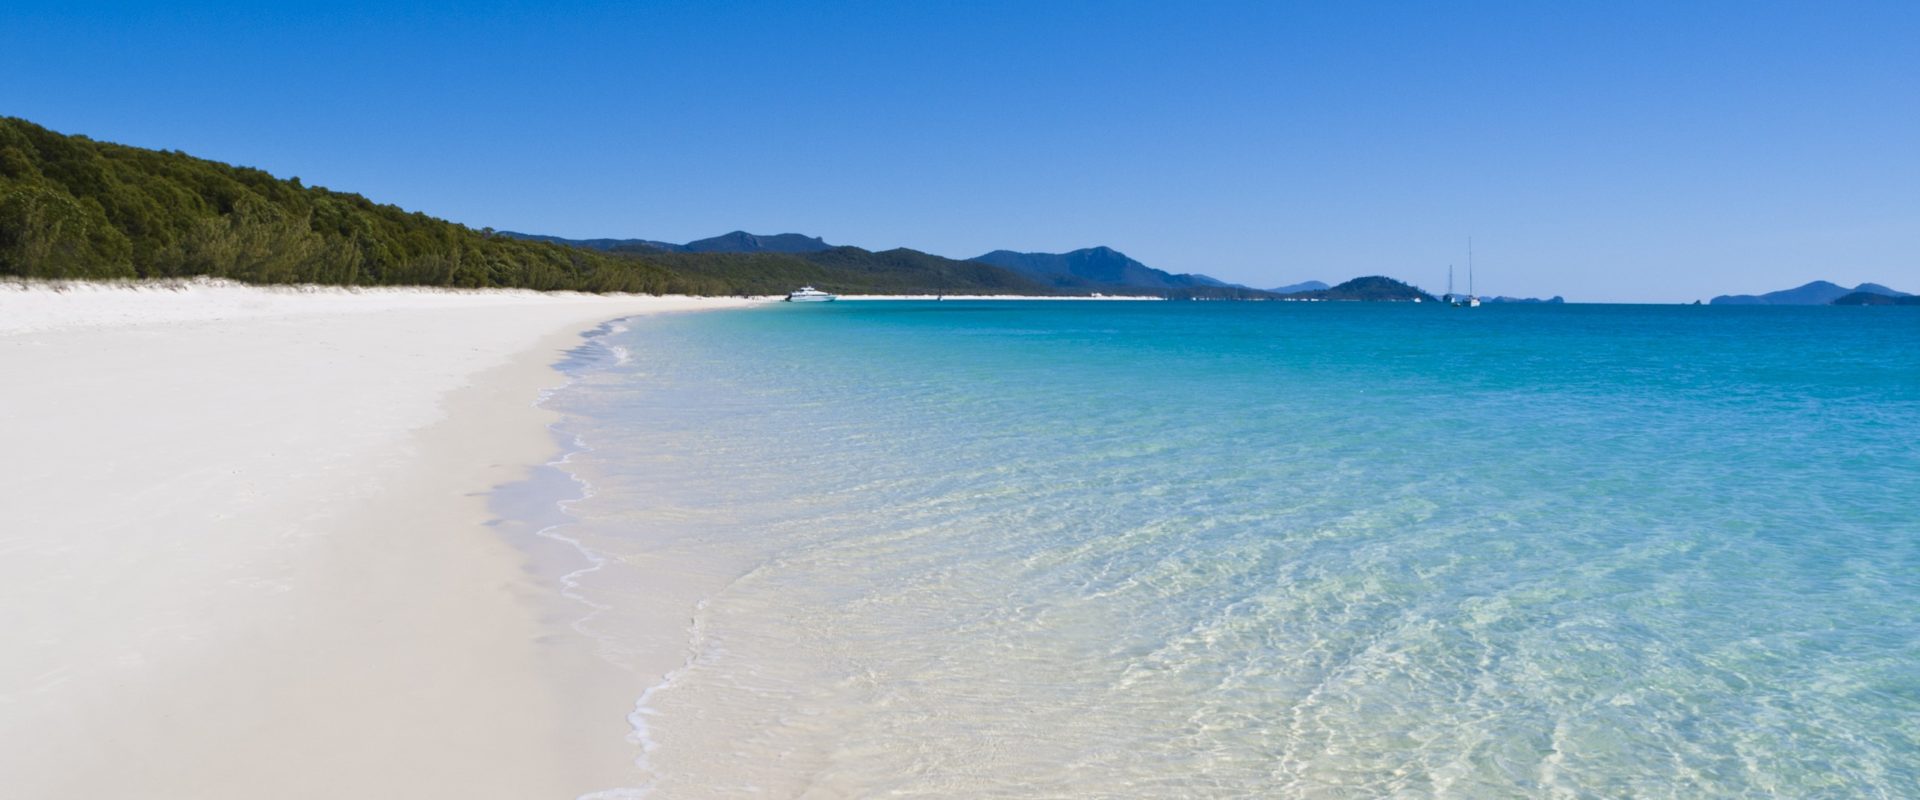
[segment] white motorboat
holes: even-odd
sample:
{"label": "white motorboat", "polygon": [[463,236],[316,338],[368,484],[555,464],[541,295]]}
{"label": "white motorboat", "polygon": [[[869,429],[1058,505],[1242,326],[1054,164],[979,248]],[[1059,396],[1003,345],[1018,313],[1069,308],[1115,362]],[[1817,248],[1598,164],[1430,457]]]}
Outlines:
{"label": "white motorboat", "polygon": [[805,286],[791,293],[786,298],[786,302],[830,302],[837,299],[837,295],[818,290],[810,286]]}

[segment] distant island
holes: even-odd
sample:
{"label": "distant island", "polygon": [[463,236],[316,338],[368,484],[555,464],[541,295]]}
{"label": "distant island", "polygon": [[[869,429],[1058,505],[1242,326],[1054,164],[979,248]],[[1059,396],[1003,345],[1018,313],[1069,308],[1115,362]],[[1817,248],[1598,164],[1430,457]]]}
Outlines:
{"label": "distant island", "polygon": [[1907,294],[1891,295],[1875,292],[1868,292],[1856,291],[1843,296],[1832,301],[1830,305],[1841,306],[1882,306],[1886,305],[1909,306],[1920,306],[1920,296]]}
{"label": "distant island", "polygon": [[1367,276],[1354,279],[1329,288],[1291,293],[1281,298],[1290,300],[1386,302],[1438,302],[1437,298],[1409,284],[1383,276]]}
{"label": "distant island", "polygon": [[1307,281],[1269,289],[1269,292],[1282,295],[1321,290],[1331,288],[1329,284],[1316,280]]}
{"label": "distant island", "polygon": [[[1315,299],[1373,299],[1385,301],[1407,301],[1418,295],[1424,301],[1434,299],[1432,295],[1425,294],[1410,286],[1393,281],[1404,289],[1383,290],[1380,285],[1374,284],[1368,289],[1351,281],[1339,287],[1331,287],[1322,281],[1312,280],[1268,290],[1274,294]],[[1485,304],[1563,304],[1565,299],[1557,295],[1547,299],[1498,296],[1482,299]]]}
{"label": "distant island", "polygon": [[[1709,305],[1827,305],[1857,294],[1877,295],[1892,298],[1908,297],[1907,293],[1874,283],[1863,283],[1851,289],[1823,280],[1816,280],[1798,287],[1757,295],[1723,295],[1714,297],[1709,301]],[[1863,301],[1844,303],[1850,305],[1871,304]]]}
{"label": "distant island", "polygon": [[969,260],[1004,268],[1058,289],[1087,291],[1122,292],[1145,290],[1171,297],[1201,299],[1270,299],[1274,294],[1226,282],[1201,274],[1175,274],[1147,266],[1110,247],[1096,246],[1058,254],[996,250]]}
{"label": "distant island", "polygon": [[999,249],[971,259],[975,262],[993,264],[1063,288],[1116,287],[1161,289],[1190,289],[1196,287],[1227,287],[1226,282],[1200,274],[1174,274],[1147,266],[1110,247],[1098,246],[1062,253],[1017,252]]}

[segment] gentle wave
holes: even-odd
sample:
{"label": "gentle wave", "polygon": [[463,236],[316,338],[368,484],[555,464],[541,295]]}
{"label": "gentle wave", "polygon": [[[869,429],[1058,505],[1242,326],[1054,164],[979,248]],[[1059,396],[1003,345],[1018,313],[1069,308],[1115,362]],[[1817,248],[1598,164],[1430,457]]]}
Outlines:
{"label": "gentle wave", "polygon": [[[616,663],[651,646],[622,632],[650,612],[685,618],[684,663],[637,701],[631,716],[647,780],[630,795],[1181,796],[1911,796],[1920,790],[1920,544],[1900,507],[1920,490],[1920,360],[1909,318],[1637,308],[1486,309],[1296,308],[1249,304],[945,304],[877,304],[634,320],[607,340],[628,354],[583,364],[550,402],[585,443],[563,465],[594,492],[569,506],[573,544],[604,559],[568,582],[596,610],[586,626]],[[667,597],[660,587],[689,577],[697,588]]]}

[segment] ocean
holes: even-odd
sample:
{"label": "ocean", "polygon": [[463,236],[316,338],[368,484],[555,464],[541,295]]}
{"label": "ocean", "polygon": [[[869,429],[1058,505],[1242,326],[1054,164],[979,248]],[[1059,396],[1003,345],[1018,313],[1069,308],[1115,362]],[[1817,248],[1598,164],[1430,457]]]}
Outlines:
{"label": "ocean", "polygon": [[631,718],[645,779],[625,794],[654,796],[1151,797],[1917,797],[1920,783],[1920,309],[1639,306],[1493,306],[1470,310],[1400,303],[844,302],[630,319],[604,329],[562,365],[572,382],[545,399],[575,449],[560,466],[581,485],[548,535],[588,554],[564,580],[585,632],[615,664],[669,651],[678,667],[638,697]]}

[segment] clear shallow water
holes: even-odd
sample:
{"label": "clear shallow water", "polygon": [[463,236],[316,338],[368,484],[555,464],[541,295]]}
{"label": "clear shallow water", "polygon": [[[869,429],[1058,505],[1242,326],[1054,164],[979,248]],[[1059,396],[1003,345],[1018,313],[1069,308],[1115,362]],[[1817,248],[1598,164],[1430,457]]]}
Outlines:
{"label": "clear shallow water", "polygon": [[[594,487],[564,532],[609,560],[574,587],[601,609],[582,624],[617,662],[660,647],[687,653],[687,665],[646,697],[639,715],[653,796],[1009,796],[1908,797],[1920,794],[1920,314],[1906,309],[1607,307],[1445,309],[1377,304],[845,303],[636,319],[600,340],[626,356],[574,359],[576,382],[548,401],[586,446],[566,467]],[[637,621],[664,608],[687,621],[664,638]]]}

